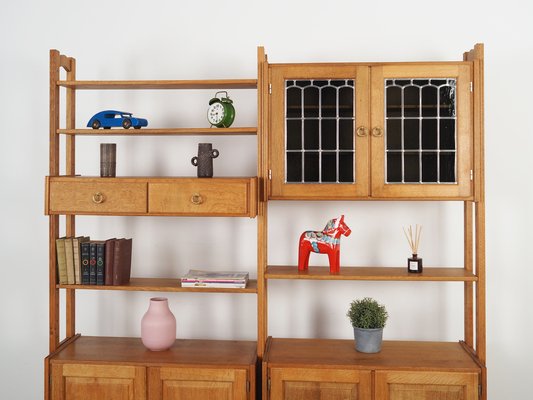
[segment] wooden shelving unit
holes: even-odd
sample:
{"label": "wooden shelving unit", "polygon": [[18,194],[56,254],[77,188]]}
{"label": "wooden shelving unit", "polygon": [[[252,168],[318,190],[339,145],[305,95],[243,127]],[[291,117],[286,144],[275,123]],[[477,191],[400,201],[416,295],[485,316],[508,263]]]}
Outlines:
{"label": "wooden shelving unit", "polygon": [[[100,291],[192,293],[253,294],[261,305],[264,297],[257,279],[251,279],[245,289],[182,287],[178,278],[132,278],[127,285],[110,286],[57,284],[55,241],[59,236],[76,236],[76,215],[96,215],[133,216],[154,215],[171,217],[190,216],[215,217],[219,216],[256,218],[257,214],[258,177],[213,178],[208,180],[189,177],[126,177],[108,178],[76,176],[75,148],[77,136],[99,137],[204,136],[226,136],[259,135],[259,127],[237,126],[228,128],[180,127],[137,129],[107,129],[95,130],[77,126],[75,119],[76,109],[76,92],[80,90],[209,90],[226,89],[263,91],[257,79],[169,80],[147,80],[89,81],[76,79],[76,60],[51,49],[50,56],[50,166],[46,184],[45,209],[50,221],[49,237],[50,309],[50,354],[45,363],[46,382],[45,399],[67,399],[83,394],[88,398],[133,398],[137,399],[183,396],[187,398],[224,398],[255,399],[258,341],[178,339],[171,349],[164,352],[150,352],[142,344],[140,338],[102,337],[86,337],[76,333],[76,294],[79,290]],[[60,338],[60,315],[65,314],[66,338]],[[64,292],[65,310],[60,310],[60,291]],[[60,127],[59,114],[66,115],[66,126]],[[60,102],[61,88],[66,89],[64,103]],[[60,149],[60,136],[64,136],[64,150]],[[66,79],[60,79],[60,70],[66,71]],[[64,163],[65,173],[60,174],[60,166]],[[64,231],[60,235],[60,218]]]}
{"label": "wooden shelving unit", "polygon": [[[362,201],[454,201],[463,203],[464,262],[463,266],[424,266],[422,274],[409,273],[406,267],[356,266],[341,265],[339,273],[331,274],[328,267],[310,267],[305,271],[299,271],[296,265],[271,265],[266,254],[261,256],[266,284],[273,280],[326,281],[395,282],[450,282],[464,286],[464,305],[460,313],[464,318],[464,337],[457,342],[385,341],[379,354],[356,353],[353,340],[279,338],[269,337],[264,354],[262,395],[264,399],[336,398],[379,399],[486,399],[485,335],[484,180],[483,155],[483,45],[477,45],[457,62],[393,63],[269,64],[266,60],[263,69],[264,83],[270,91],[263,94],[263,120],[268,121],[269,133],[261,144],[268,149],[262,171],[268,179],[265,187],[267,200],[335,200]],[[431,135],[439,135],[429,128],[438,118],[444,139],[429,145]],[[407,144],[404,136],[416,122],[418,135]],[[268,202],[264,210],[264,243],[267,248]],[[440,100],[433,102],[422,94],[442,90]],[[442,158],[437,160],[436,152],[442,150]],[[265,325],[265,337],[270,335]]]}
{"label": "wooden shelving unit", "polygon": [[[478,44],[458,61],[407,63],[358,63],[270,64],[262,47],[258,47],[258,79],[170,80],[76,80],[76,60],[52,50],[50,54],[50,170],[46,182],[45,210],[50,222],[49,236],[50,352],[45,364],[45,398],[66,400],[87,391],[88,398],[124,397],[138,399],[185,398],[224,398],[253,400],[256,396],[265,400],[316,398],[398,399],[411,398],[468,400],[487,399],[485,315],[485,237],[483,85],[483,45]],[[57,285],[55,240],[60,236],[60,218],[64,220],[64,236],[76,236],[76,215],[247,217],[257,220],[257,277],[244,289],[182,288],[177,278],[133,277],[127,286]],[[355,207],[358,201],[454,201],[463,203],[464,262],[462,266],[425,266],[422,274],[409,274],[406,267],[360,266],[341,265],[339,274],[330,274],[328,267],[311,267],[301,273],[295,265],[270,265],[268,258],[269,202],[277,200],[348,200]],[[274,280],[334,281],[437,282],[464,285],[464,336],[456,342],[386,341],[380,354],[356,353],[352,340],[280,338],[270,337],[268,326],[268,284]],[[76,333],[76,297],[77,290],[252,294],[257,298],[257,341],[181,339],[168,351],[156,353],[146,350],[138,338],[85,337]],[[257,136],[257,177],[199,179],[183,177],[139,177],[117,178],[80,177],[76,175],[75,151],[76,137],[189,136]],[[248,89],[257,91],[258,127],[205,128],[193,127],[94,130],[75,125],[77,90],[202,90],[206,89]],[[387,127],[405,123],[403,113],[421,110],[417,119],[422,127],[429,112],[434,114],[428,124],[455,134],[446,144],[421,144],[418,149],[391,149],[386,145]],[[442,95],[428,97],[445,101],[421,99],[419,106],[402,101],[387,108],[387,86],[414,87],[422,93],[421,79],[436,90],[444,86]],[[327,137],[323,149],[305,143],[308,124],[311,136],[335,131],[335,147]],[[200,208],[190,206],[191,194],[201,189],[211,199]],[[94,204],[90,199],[93,193],[105,193],[106,203]],[[60,318],[65,314],[66,338],[60,338]],[[59,127],[60,104],[67,123]],[[401,179],[388,181],[389,171],[401,175]],[[419,169],[405,163],[404,159],[415,158]],[[455,103],[454,113],[440,116],[450,110],[449,102]],[[64,295],[64,310],[60,310],[60,290]],[[296,90],[298,94],[288,99],[288,90]],[[296,132],[288,143],[287,131]],[[402,165],[400,173],[389,165]],[[60,70],[66,70],[66,78],[60,78]],[[402,115],[390,117],[387,110]],[[334,164],[335,176],[327,169]],[[66,168],[60,175],[60,163]],[[304,95],[309,86],[312,92]]]}

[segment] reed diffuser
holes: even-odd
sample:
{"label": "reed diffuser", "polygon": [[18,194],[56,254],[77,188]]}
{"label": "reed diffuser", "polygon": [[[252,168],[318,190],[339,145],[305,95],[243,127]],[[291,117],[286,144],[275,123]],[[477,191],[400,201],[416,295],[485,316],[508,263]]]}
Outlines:
{"label": "reed diffuser", "polygon": [[423,267],[422,258],[418,258],[418,249],[422,230],[422,226],[417,224],[413,233],[412,226],[409,226],[408,231],[404,226],[403,230],[412,252],[412,257],[408,258],[407,266],[408,272],[413,273],[421,273]]}

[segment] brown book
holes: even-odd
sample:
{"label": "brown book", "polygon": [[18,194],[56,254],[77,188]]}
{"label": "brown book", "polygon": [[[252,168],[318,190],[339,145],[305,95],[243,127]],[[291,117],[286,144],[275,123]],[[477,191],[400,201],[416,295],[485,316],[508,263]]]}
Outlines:
{"label": "brown book", "polygon": [[113,285],[123,285],[129,283],[130,279],[131,269],[132,243],[132,238],[128,239],[117,239],[115,242],[114,254],[113,273]]}
{"label": "brown book", "polygon": [[114,238],[106,240],[105,245],[105,285],[113,285],[113,277],[114,255],[115,243],[117,239]]}

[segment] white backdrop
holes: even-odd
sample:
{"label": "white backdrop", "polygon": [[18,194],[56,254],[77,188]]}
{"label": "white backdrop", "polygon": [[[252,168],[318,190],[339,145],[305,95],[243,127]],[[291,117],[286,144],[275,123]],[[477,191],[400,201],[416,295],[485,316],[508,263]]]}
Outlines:
{"label": "white backdrop", "polygon": [[[43,360],[48,350],[47,246],[48,220],[43,214],[44,178],[48,169],[48,52],[51,47],[77,59],[77,79],[184,79],[256,77],[256,46],[264,45],[271,62],[461,60],[463,52],[478,42],[485,42],[486,165],[488,302],[487,309],[489,399],[519,399],[527,397],[530,359],[533,353],[531,270],[530,233],[533,192],[530,184],[532,133],[527,118],[533,106],[530,95],[533,46],[530,2],[513,0],[502,3],[451,1],[444,3],[408,0],[402,2],[298,1],[205,1],[200,2],[95,0],[91,2],[25,0],[0,5],[0,162],[2,219],[0,237],[4,283],[0,299],[0,399],[40,399],[43,392]],[[327,220],[343,212],[353,232],[342,244],[343,265],[403,265],[408,249],[400,227],[417,222],[425,227],[419,251],[427,265],[462,265],[462,206],[451,203],[343,202],[315,203],[271,202],[270,206],[269,257],[272,264],[295,264],[297,237],[302,230],[322,228]],[[272,281],[269,289],[270,336],[351,338],[352,332],[345,313],[351,299],[371,295],[387,305],[391,317],[385,332],[386,339],[457,340],[462,336],[462,284],[454,284]],[[256,220],[236,219],[81,217],[77,232],[96,238],[128,236],[134,238],[134,276],[178,276],[193,267],[256,270]],[[221,154],[215,161],[215,176],[256,175],[256,138],[173,138],[118,138],[117,175],[195,175],[190,162],[199,141],[211,141]],[[177,317],[179,338],[256,339],[256,295],[168,294],[171,308]],[[80,128],[97,111],[108,108],[124,109],[148,118],[152,127],[205,126],[205,105],[215,91],[185,92],[80,92],[76,117]],[[77,330],[83,334],[139,336],[141,318],[153,293],[106,293],[80,292],[77,298]],[[98,175],[98,138],[78,138],[78,174]],[[255,91],[231,91],[237,110],[236,126],[256,125]],[[325,264],[317,255],[311,263]]]}

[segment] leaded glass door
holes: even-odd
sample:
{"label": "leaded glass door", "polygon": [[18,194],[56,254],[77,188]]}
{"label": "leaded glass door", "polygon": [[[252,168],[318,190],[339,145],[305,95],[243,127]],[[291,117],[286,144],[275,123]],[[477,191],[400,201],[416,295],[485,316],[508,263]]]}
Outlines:
{"label": "leaded glass door", "polygon": [[392,65],[372,67],[372,116],[370,129],[372,153],[372,197],[414,198],[418,197],[453,198],[465,198],[471,196],[472,146],[472,137],[470,75],[470,66],[463,64],[434,64],[430,65]]}
{"label": "leaded glass door", "polygon": [[282,65],[271,65],[271,72],[271,130],[270,159],[271,179],[270,198],[311,198],[316,199],[365,197],[369,192],[368,137],[369,107],[368,97],[369,87],[369,70],[368,66],[318,65]]}

